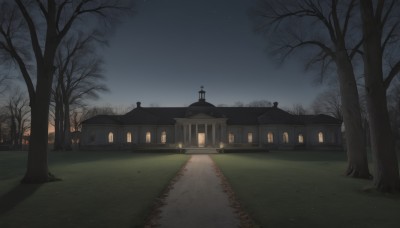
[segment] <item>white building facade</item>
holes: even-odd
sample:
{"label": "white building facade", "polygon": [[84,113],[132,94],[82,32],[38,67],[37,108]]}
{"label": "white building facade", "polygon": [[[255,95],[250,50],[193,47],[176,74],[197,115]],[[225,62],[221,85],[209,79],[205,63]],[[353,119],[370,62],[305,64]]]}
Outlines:
{"label": "white building facade", "polygon": [[124,149],[147,148],[256,148],[281,149],[310,149],[317,148],[324,149],[333,148],[337,149],[342,147],[341,121],[326,115],[293,115],[279,108],[276,101],[272,107],[217,107],[205,101],[205,92],[202,88],[199,92],[199,100],[187,107],[161,107],[157,108],[151,107],[142,107],[140,102],[137,102],[137,107],[124,115],[101,115],[88,119],[83,122],[80,144],[83,149]]}

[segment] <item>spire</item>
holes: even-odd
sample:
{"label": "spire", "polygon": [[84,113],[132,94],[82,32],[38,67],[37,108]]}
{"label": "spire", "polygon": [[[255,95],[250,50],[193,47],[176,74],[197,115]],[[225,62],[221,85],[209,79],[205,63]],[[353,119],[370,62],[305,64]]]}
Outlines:
{"label": "spire", "polygon": [[202,89],[199,91],[199,102],[205,102],[205,93],[207,93],[203,90],[204,88],[204,86],[199,87]]}

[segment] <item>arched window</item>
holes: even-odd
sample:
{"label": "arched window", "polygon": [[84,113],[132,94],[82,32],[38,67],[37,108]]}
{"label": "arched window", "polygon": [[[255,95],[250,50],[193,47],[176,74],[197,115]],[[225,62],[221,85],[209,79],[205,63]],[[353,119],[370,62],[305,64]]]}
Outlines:
{"label": "arched window", "polygon": [[323,143],[324,141],[324,136],[322,132],[319,132],[318,135],[318,141],[319,143]]}
{"label": "arched window", "polygon": [[146,143],[151,143],[151,134],[148,130],[146,133]]}
{"label": "arched window", "polygon": [[234,143],[234,134],[233,133],[229,133],[228,138],[228,142],[230,143]]}
{"label": "arched window", "polygon": [[248,143],[252,143],[253,141],[253,133],[251,132],[249,132],[247,136],[248,140]]}
{"label": "arched window", "polygon": [[267,142],[269,143],[273,143],[274,141],[274,136],[272,132],[268,132],[267,137]]}
{"label": "arched window", "polygon": [[304,136],[301,134],[299,134],[298,137],[298,143],[303,144],[304,142]]}
{"label": "arched window", "polygon": [[132,141],[132,136],[131,132],[127,132],[127,140],[126,138],[127,142],[127,143],[131,143]]}
{"label": "arched window", "polygon": [[164,144],[167,142],[167,136],[166,131],[162,131],[161,134],[161,143]]}
{"label": "arched window", "polygon": [[111,132],[109,132],[108,137],[108,141],[109,143],[113,143],[114,139],[113,140],[114,136],[113,138],[114,134]]}
{"label": "arched window", "polygon": [[289,136],[287,132],[284,132],[283,135],[283,143],[289,143]]}

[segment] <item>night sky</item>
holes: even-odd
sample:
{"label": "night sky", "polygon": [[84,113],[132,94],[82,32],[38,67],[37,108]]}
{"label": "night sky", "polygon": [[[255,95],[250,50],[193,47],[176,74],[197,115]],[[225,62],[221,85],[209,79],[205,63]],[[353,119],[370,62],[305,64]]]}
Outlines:
{"label": "night sky", "polygon": [[128,107],[141,100],[143,106],[157,105],[163,107],[188,105],[197,100],[201,84],[205,87],[207,101],[217,105],[222,104],[231,105],[238,101],[246,103],[256,100],[278,101],[281,107],[290,107],[297,102],[307,107],[321,90],[313,81],[316,76],[312,73],[305,73],[301,63],[296,63],[294,59],[280,67],[274,62],[269,60],[266,40],[261,36],[254,33],[252,23],[249,18],[248,13],[249,8],[253,6],[255,0],[203,0],[199,1],[177,0],[141,0],[137,6],[135,15],[124,20],[115,31],[110,41],[110,47],[103,51],[106,64],[105,73],[110,92],[104,94],[93,104],[100,105],[109,104],[115,106],[123,106]]}

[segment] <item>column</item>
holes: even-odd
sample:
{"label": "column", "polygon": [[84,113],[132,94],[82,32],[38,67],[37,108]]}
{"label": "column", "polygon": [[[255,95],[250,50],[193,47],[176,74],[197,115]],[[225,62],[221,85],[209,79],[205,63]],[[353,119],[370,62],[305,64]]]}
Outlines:
{"label": "column", "polygon": [[220,135],[221,139],[220,137],[221,142],[224,142],[225,143],[224,135],[223,134],[223,130],[224,126],[222,124],[221,126]]}
{"label": "column", "polygon": [[187,124],[183,125],[183,145],[186,145],[187,137],[187,125],[185,125]]}
{"label": "column", "polygon": [[191,123],[189,123],[189,145],[191,145]]}
{"label": "column", "polygon": [[198,125],[196,122],[196,124],[195,127],[196,125],[195,130],[195,141],[198,146]]}
{"label": "column", "polygon": [[205,144],[206,146],[208,142],[208,138],[207,127],[208,124],[206,122],[205,127]]}
{"label": "column", "polygon": [[176,145],[177,141],[177,133],[178,129],[177,131],[178,127],[176,123],[175,125],[174,128],[174,142]]}
{"label": "column", "polygon": [[212,143],[215,147],[215,123],[213,123],[212,126]]}

